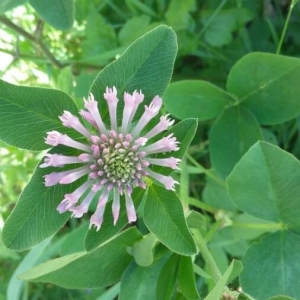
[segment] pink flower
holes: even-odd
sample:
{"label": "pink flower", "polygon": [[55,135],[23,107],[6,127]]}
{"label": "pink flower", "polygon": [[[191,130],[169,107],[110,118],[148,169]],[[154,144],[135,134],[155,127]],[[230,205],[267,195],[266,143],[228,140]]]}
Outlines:
{"label": "pink flower", "polygon": [[126,210],[129,223],[137,221],[136,213],[132,199],[132,190],[136,187],[146,188],[144,177],[149,176],[164,185],[166,189],[174,190],[177,183],[171,176],[162,175],[151,170],[150,165],[157,165],[177,169],[180,160],[173,157],[161,158],[150,157],[154,154],[177,151],[179,143],[172,134],[149,144],[149,140],[165,130],[175,122],[166,116],[160,117],[160,122],[149,131],[142,134],[149,122],[158,114],[162,104],[162,99],[158,96],[154,97],[149,106],[145,106],[145,111],[134,127],[132,124],[135,114],[144,97],[141,91],[134,91],[133,94],[125,93],[123,115],[121,124],[117,124],[117,105],[119,101],[117,97],[117,89],[107,87],[103,97],[107,101],[110,119],[110,127],[106,127],[102,120],[98,107],[98,103],[92,94],[85,101],[85,110],[80,111],[81,116],[93,126],[91,130],[86,128],[77,117],[66,110],[60,118],[64,126],[72,128],[84,136],[86,142],[78,142],[65,135],[55,131],[47,132],[46,143],[52,146],[63,145],[82,151],[78,156],[67,156],[60,154],[45,154],[44,163],[39,167],[62,167],[67,164],[81,164],[81,166],[71,170],[59,172],[54,172],[45,176],[45,186],[52,186],[58,184],[69,184],[86,175],[86,180],[83,184],[70,194],[66,194],[57,209],[61,213],[68,211],[72,212],[72,217],[81,218],[88,210],[89,206],[96,196],[97,191],[101,191],[98,201],[97,209],[90,219],[90,227],[95,226],[97,231],[101,228],[103,216],[108,199],[112,196],[112,211],[115,225],[118,219],[120,210],[120,196],[124,194]]}

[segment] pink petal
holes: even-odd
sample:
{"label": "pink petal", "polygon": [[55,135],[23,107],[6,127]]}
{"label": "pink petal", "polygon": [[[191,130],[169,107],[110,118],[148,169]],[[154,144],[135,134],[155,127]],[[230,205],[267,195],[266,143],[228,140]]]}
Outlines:
{"label": "pink petal", "polygon": [[150,145],[143,148],[143,152],[144,150],[148,155],[151,154],[158,153],[175,151],[179,150],[179,147],[177,146],[179,143],[175,137],[173,137],[173,134],[168,135],[170,136],[164,137],[158,141]]}
{"label": "pink petal", "polygon": [[124,95],[124,100],[125,104],[124,106],[122,122],[121,131],[125,134],[128,130],[128,128],[130,124],[130,118],[132,113],[134,109],[134,104],[135,100],[134,96],[130,95],[130,94],[125,92]]}
{"label": "pink petal", "polygon": [[135,127],[132,133],[135,136],[139,135],[140,133],[149,122],[158,114],[162,104],[162,100],[159,96],[155,96],[155,97],[152,101],[149,106],[145,106],[145,111]]}
{"label": "pink petal", "polygon": [[90,171],[89,167],[87,166],[83,166],[83,167],[75,169],[73,169],[71,173],[63,177],[59,182],[61,184],[68,184],[73,182],[85,175],[89,173]]}
{"label": "pink petal", "polygon": [[125,192],[126,206],[128,221],[129,223],[134,222],[137,220],[136,212],[134,206],[131,196],[132,195],[127,192]]}
{"label": "pink petal", "polygon": [[117,105],[118,101],[119,101],[116,96],[117,96],[117,91],[115,86],[114,85],[112,89],[107,87],[106,89],[106,93],[104,93],[104,98],[107,100],[109,111],[111,123],[111,127],[113,130],[117,130],[117,121],[116,117]]}
{"label": "pink petal", "polygon": [[44,163],[39,166],[41,168],[50,167],[48,166],[58,167],[62,167],[66,164],[81,163],[83,162],[78,158],[80,157],[66,156],[58,154],[51,154],[47,153],[46,155],[45,153]]}
{"label": "pink petal", "polygon": [[83,214],[88,212],[88,210],[89,206],[93,199],[95,194],[93,191],[90,191],[89,193],[84,199],[79,206],[73,207],[70,208],[69,211],[73,212],[72,217],[79,218],[83,216]]}
{"label": "pink petal", "polygon": [[120,205],[120,195],[117,189],[114,189],[114,197],[112,207],[113,216],[114,220],[114,225],[116,225],[116,223],[119,217]]}
{"label": "pink petal", "polygon": [[48,135],[46,139],[45,143],[53,146],[57,146],[59,144],[71,147],[76,149],[80,149],[87,152],[90,152],[90,148],[89,146],[79,142],[75,141],[65,134],[60,134],[60,133],[56,131],[52,131],[47,133]]}
{"label": "pink petal", "polygon": [[91,134],[82,124],[77,117],[73,115],[69,112],[68,111],[64,111],[63,115],[59,117],[61,121],[62,121],[64,126],[75,129],[75,130],[88,138],[92,135]]}
{"label": "pink petal", "polygon": [[99,130],[99,132],[107,132],[106,128],[103,122],[98,109],[98,104],[97,100],[96,102],[92,93],[90,93],[88,100],[86,100],[84,99],[85,104],[85,108],[89,111],[92,117],[96,123]]}
{"label": "pink petal", "polygon": [[175,184],[179,184],[178,182],[174,180],[171,176],[168,176],[162,175],[153,171],[149,169],[147,169],[148,174],[155,179],[164,185],[167,190],[171,190],[175,191]]}
{"label": "pink petal", "polygon": [[163,131],[168,129],[168,127],[174,124],[175,120],[168,119],[169,114],[165,116],[163,116],[160,118],[160,122],[151,130],[144,136],[149,139],[155,136]]}
{"label": "pink petal", "polygon": [[53,186],[59,183],[60,180],[66,176],[72,173],[74,171],[72,170],[67,170],[69,171],[57,172],[53,172],[44,176],[45,184],[46,187]]}
{"label": "pink petal", "polygon": [[105,209],[106,204],[108,199],[108,195],[109,195],[108,191],[105,189],[102,193],[99,199],[99,200],[96,211],[92,216],[90,220],[90,229],[93,225],[96,227],[96,231],[99,231],[101,227],[103,220],[103,216]]}
{"label": "pink petal", "polygon": [[167,158],[146,158],[146,162],[147,161],[151,164],[162,166],[169,167],[173,169],[179,169],[178,166],[181,160],[174,157],[171,157]]}

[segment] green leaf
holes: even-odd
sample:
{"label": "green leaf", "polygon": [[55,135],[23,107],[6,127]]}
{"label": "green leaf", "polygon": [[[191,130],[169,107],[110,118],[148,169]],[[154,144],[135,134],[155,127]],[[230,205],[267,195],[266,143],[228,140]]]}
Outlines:
{"label": "green leaf", "polygon": [[[90,251],[94,249],[111,238],[118,233],[128,224],[127,213],[125,208],[123,204],[125,202],[124,197],[121,197],[121,205],[119,219],[114,227],[113,222],[112,205],[107,205],[104,213],[103,222],[101,228],[101,230],[97,231],[94,229],[89,230],[85,238],[84,244],[86,251]],[[140,188],[135,188],[132,194],[132,198],[134,202],[135,208],[138,209],[144,195],[145,191]]]}
{"label": "green leaf", "polygon": [[[298,282],[300,271],[295,264],[300,248],[300,222],[298,217],[300,212],[299,197],[300,189],[299,185],[300,179],[300,162],[290,154],[273,145],[263,142],[257,142],[244,156],[227,179],[229,194],[239,209],[253,216],[264,220],[271,221],[270,229],[280,229],[279,231],[265,236],[259,244],[253,244],[249,249],[243,259],[244,271],[241,276],[240,281],[244,290],[255,298],[262,299],[281,294],[293,297],[297,297],[300,293]],[[264,284],[260,285],[263,279]]]}
{"label": "green leaf", "polygon": [[150,266],[153,262],[154,257],[153,256],[153,249],[157,243],[157,238],[151,233],[150,233],[145,236],[144,236],[142,240],[134,245],[132,253],[134,257],[135,261],[138,265],[143,267]]}
{"label": "green leaf", "polygon": [[66,133],[74,133],[74,131],[63,126],[58,116],[62,115],[64,110],[69,111],[74,114],[77,114],[78,110],[74,102],[68,95],[61,91],[50,89],[31,87],[21,87],[10,84],[0,80],[0,88],[1,92],[0,99],[0,139],[9,144],[21,148],[37,151],[43,150],[51,147],[45,144],[44,139],[47,131],[57,130]]}
{"label": "green leaf", "polygon": [[60,255],[62,256],[75,253],[76,252],[84,251],[85,250],[84,245],[84,238],[89,228],[89,222],[83,222],[80,226],[76,228],[66,235],[64,236],[64,240],[61,245],[60,250]]}
{"label": "green leaf", "polygon": [[57,70],[53,70],[52,75],[52,79],[54,83],[55,88],[59,90],[63,91],[69,95],[73,95],[74,85],[74,77],[73,73],[72,68],[71,66],[61,69]]}
{"label": "green leaf", "polygon": [[198,229],[200,232],[205,234],[206,230],[206,220],[204,216],[200,213],[196,211],[192,210],[187,216],[186,220],[189,228],[191,228]]}
{"label": "green leaf", "polygon": [[6,247],[17,251],[21,251],[32,247],[58,231],[66,222],[70,215],[69,213],[59,214],[56,209],[58,205],[63,199],[65,194],[73,192],[78,183],[65,185],[57,185],[50,187],[45,187],[44,183],[43,176],[51,172],[46,169],[37,167],[32,178],[22,193],[14,209],[4,225],[2,236],[3,243]]}
{"label": "green leaf", "polygon": [[[84,57],[77,62],[80,63],[87,64],[91,65],[104,68],[108,63],[114,60],[124,52],[126,48],[125,46],[115,48],[114,46],[112,50],[101,50],[100,54],[99,55],[99,51],[92,51],[94,43],[97,43],[94,41],[86,41],[87,43],[85,44],[86,48],[85,51],[89,51],[87,53],[83,53]],[[90,89],[91,84],[93,83],[95,78],[98,73],[99,72],[94,72],[97,74],[91,76],[93,76],[93,77],[88,87],[87,91],[91,90]],[[88,93],[88,92],[84,95],[85,97]],[[90,73],[90,70],[87,71]]]}
{"label": "green leaf", "polygon": [[219,47],[230,44],[232,41],[232,34],[237,30],[242,27],[248,22],[255,17],[252,11],[245,8],[240,8],[236,8],[224,9],[216,13],[216,10],[212,11],[208,10],[204,10],[201,16],[201,20],[205,27],[205,31],[204,38],[210,45],[215,47]]}
{"label": "green leaf", "polygon": [[161,243],[165,245],[176,253],[188,256],[196,253],[196,249],[194,241],[189,231],[184,217],[182,205],[179,199],[175,193],[159,186],[152,185],[149,189],[144,209],[144,221],[149,230],[159,239]]}
{"label": "green leaf", "polygon": [[233,257],[240,257],[245,254],[246,250],[248,249],[249,245],[245,239],[241,239],[234,236],[233,233],[233,227],[229,226],[225,226],[227,227],[222,228],[215,232],[209,244],[210,249],[221,249],[221,248],[226,251],[225,252],[230,254]]}
{"label": "green leaf", "polygon": [[256,243],[251,246],[242,260],[244,267],[244,271],[240,277],[240,282],[243,289],[246,293],[248,293],[256,299],[267,299],[270,297],[278,295],[286,295],[298,299],[300,292],[300,288],[299,281],[300,271],[297,263],[299,259],[300,247],[300,241],[299,232],[296,234],[290,231],[279,231],[264,237],[260,243]]}
{"label": "green leaf", "polygon": [[199,299],[200,296],[199,296],[196,285],[195,276],[193,268],[193,264],[192,259],[191,257],[186,257],[182,256],[180,259],[179,268],[178,279],[179,277],[179,286],[182,293],[187,299]]}
{"label": "green leaf", "polygon": [[228,92],[234,94],[238,97],[240,102],[244,104],[256,117],[260,124],[268,125],[281,123],[289,120],[300,114],[300,103],[298,97],[300,93],[299,79],[300,75],[300,59],[265,53],[250,53],[237,62],[230,72],[227,83]]}
{"label": "green leaf", "polygon": [[224,291],[225,286],[229,283],[243,270],[243,266],[241,262],[234,259],[222,277],[218,282],[213,289],[205,299],[206,300],[213,300],[220,299]]}
{"label": "green leaf", "polygon": [[72,28],[74,20],[74,0],[50,0],[46,5],[44,0],[29,0],[30,5],[33,7],[40,16],[43,19],[47,22],[52,26],[59,30],[67,30]]}
{"label": "green leaf", "polygon": [[249,110],[242,106],[236,106],[226,109],[222,114],[215,122],[211,129],[209,137],[211,160],[213,167],[221,178],[226,178],[229,174],[235,165],[250,147],[257,141],[262,138],[259,126],[255,118]]}
{"label": "green leaf", "polygon": [[78,253],[51,260],[36,267],[20,275],[20,279],[36,282],[49,282],[67,288],[97,288],[110,285],[119,280],[122,274],[132,260],[132,257],[127,253],[126,248],[141,239],[141,235],[135,227],[132,227],[122,233],[115,238],[104,244],[100,247],[88,253]]}
{"label": "green leaf", "polygon": [[97,57],[101,55],[105,57],[106,55],[106,60],[104,64],[101,60],[95,65],[99,65],[100,64],[105,65],[114,58],[116,54],[111,57],[109,57],[108,53],[116,49],[118,45],[115,31],[113,27],[110,23],[106,22],[105,18],[99,13],[96,7],[92,4],[89,8],[89,13],[86,20],[85,38],[81,44],[82,50],[82,61],[88,61],[92,64],[95,60],[95,56]]}
{"label": "green leaf", "polygon": [[3,14],[8,11],[27,2],[27,0],[2,0],[0,3],[0,10],[1,14]]}
{"label": "green leaf", "polygon": [[133,262],[131,264],[124,273],[121,279],[121,288],[119,298],[119,300],[137,299],[150,300],[156,299],[156,288],[158,277],[162,268],[162,267],[166,260],[164,256],[163,258],[148,267],[142,267]]}
{"label": "green leaf", "polygon": [[156,299],[159,300],[171,300],[175,290],[176,286],[176,280],[178,271],[180,256],[176,255],[178,254],[173,253],[164,265],[159,275],[157,284],[156,293]]}
{"label": "green leaf", "polygon": [[96,300],[112,300],[116,299],[119,294],[120,290],[120,282],[119,282],[114,285],[106,289],[105,288],[105,292],[101,293],[101,296],[96,298]]}
{"label": "green leaf", "polygon": [[7,290],[7,300],[11,300],[22,299],[22,295],[25,288],[25,283],[17,278],[17,276],[21,273],[37,264],[39,259],[41,255],[44,251],[49,245],[51,239],[48,239],[44,241],[44,242],[37,246],[31,249],[26,255],[15,270],[13,274],[10,279]]}
{"label": "green leaf", "polygon": [[203,202],[217,209],[221,209],[231,211],[236,211],[237,209],[236,207],[229,196],[226,187],[221,185],[217,182],[209,177],[206,177],[206,184],[202,194]]}
{"label": "green leaf", "polygon": [[208,82],[197,80],[185,80],[180,82],[171,83],[166,92],[163,99],[167,110],[174,116],[179,119],[192,118],[190,117],[197,118],[201,121],[212,119],[218,116],[230,102],[235,101],[229,94],[216,86]]}
{"label": "green leaf", "polygon": [[81,99],[87,96],[91,85],[95,78],[97,74],[96,72],[86,71],[82,70],[80,73],[80,75],[75,77],[76,82],[75,89],[74,88],[75,97]]}
{"label": "green leaf", "polygon": [[195,11],[196,6],[195,4],[195,0],[188,0],[182,1],[172,0],[169,5],[167,10],[165,16],[168,22],[168,24],[174,28],[174,30],[185,30],[190,28],[193,24],[193,20],[190,15],[189,12]]}
{"label": "green leaf", "polygon": [[138,0],[125,0],[127,6],[130,11],[135,15],[140,13],[141,12],[145,14],[149,15],[155,18],[158,18],[157,14],[153,11],[153,9],[149,7],[151,5],[149,4],[144,4]]}
{"label": "green leaf", "polygon": [[136,16],[129,19],[122,27],[119,33],[119,39],[122,45],[128,45],[145,33],[150,29],[150,23],[151,19],[149,16],[145,15],[139,15],[141,16]]}
{"label": "green leaf", "polygon": [[[94,95],[96,99],[100,102],[101,112],[104,122],[109,120],[108,110],[106,102],[103,97],[106,87],[116,86],[119,95],[123,96],[124,91],[131,93],[135,90],[141,90],[145,95],[144,103],[148,105],[156,95],[162,96],[169,83],[177,50],[176,36],[173,30],[166,26],[159,26],[137,40],[125,51],[123,55],[100,72],[96,78],[90,90]],[[118,120],[122,115],[123,100],[118,103]],[[137,112],[137,116],[141,116],[144,110],[142,105]]]}
{"label": "green leaf", "polygon": [[270,300],[295,300],[297,299],[293,298],[287,296],[279,295],[280,296],[275,296],[268,299]]}
{"label": "green leaf", "polygon": [[239,209],[255,217],[288,226],[289,229],[300,229],[300,220],[298,217],[300,210],[299,198],[300,192],[300,163],[295,157],[276,146],[263,142],[258,142],[248,151],[234,169],[227,180],[228,189],[230,196]]}
{"label": "green leaf", "polygon": [[[20,259],[20,258],[19,254],[14,251],[11,250],[6,248],[3,244],[2,239],[2,233],[0,230],[0,259],[2,260],[9,259],[16,260]],[[0,218],[0,219],[2,223],[2,218]]]}

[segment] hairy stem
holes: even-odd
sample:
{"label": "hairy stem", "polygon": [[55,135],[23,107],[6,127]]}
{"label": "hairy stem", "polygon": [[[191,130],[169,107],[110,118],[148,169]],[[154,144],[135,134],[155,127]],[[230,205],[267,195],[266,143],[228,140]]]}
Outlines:
{"label": "hairy stem", "polygon": [[216,285],[216,283],[218,283],[222,276],[220,271],[217,266],[211,254],[208,249],[206,244],[203,238],[199,232],[198,230],[193,230],[194,239],[196,243],[205,262],[209,268],[211,274]]}

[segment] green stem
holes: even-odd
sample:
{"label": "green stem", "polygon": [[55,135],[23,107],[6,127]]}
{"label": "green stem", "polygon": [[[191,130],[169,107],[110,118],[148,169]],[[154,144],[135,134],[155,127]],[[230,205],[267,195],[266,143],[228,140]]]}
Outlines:
{"label": "green stem", "polygon": [[200,209],[211,213],[214,214],[217,212],[217,209],[201,201],[201,200],[189,197],[188,200],[188,204],[198,208]]}
{"label": "green stem", "polygon": [[201,30],[198,35],[198,38],[201,37],[202,34],[206,31],[209,26],[213,21],[220,11],[225,4],[226,4],[227,0],[223,0],[219,5],[207,22],[205,23],[203,28]]}
{"label": "green stem", "polygon": [[196,243],[205,262],[209,268],[210,272],[215,283],[216,284],[219,282],[222,276],[220,271],[217,266],[211,254],[208,249],[206,244],[203,238],[199,232],[200,231],[193,230],[194,238]]}
{"label": "green stem", "polygon": [[298,130],[297,121],[295,121],[295,122],[290,130],[288,130],[288,135],[284,142],[284,149],[288,149],[291,141],[293,137],[297,132]]}
{"label": "green stem", "polygon": [[285,225],[281,223],[245,223],[233,222],[231,226],[234,227],[244,228],[255,229],[272,230],[276,230],[276,229],[280,230],[285,228]]}
{"label": "green stem", "polygon": [[188,201],[189,197],[189,176],[187,166],[187,162],[186,157],[183,157],[182,161],[180,165],[181,169],[180,176],[180,198],[182,202],[184,209],[185,213],[189,211]]}
{"label": "green stem", "polygon": [[215,175],[211,171],[206,169],[197,162],[191,155],[187,154],[186,154],[188,159],[199,169],[208,177],[209,177],[213,180],[219,184],[224,187],[226,187],[226,185],[224,181],[219,178]]}
{"label": "green stem", "polygon": [[280,54],[281,49],[283,41],[285,37],[287,29],[290,19],[292,11],[295,5],[298,1],[299,0],[292,0],[290,5],[288,13],[284,26],[279,43],[277,49],[276,54]]}

